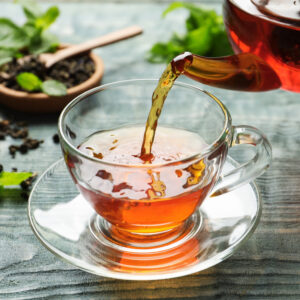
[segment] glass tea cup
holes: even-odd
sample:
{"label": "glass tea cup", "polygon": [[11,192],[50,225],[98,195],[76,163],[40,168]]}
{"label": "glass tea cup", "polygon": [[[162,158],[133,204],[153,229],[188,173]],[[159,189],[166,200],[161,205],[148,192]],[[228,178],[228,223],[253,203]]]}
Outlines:
{"label": "glass tea cup", "polygon": [[[142,247],[152,247],[166,244],[182,235],[191,224],[193,215],[208,195],[217,196],[249,182],[264,172],[271,162],[271,147],[267,139],[258,129],[248,126],[232,126],[231,117],[226,107],[212,94],[193,86],[177,82],[170,91],[159,119],[157,133],[153,147],[154,155],[159,156],[161,151],[181,152],[182,156],[151,163],[136,162],[142,142],[144,126],[151,104],[151,96],[157,84],[157,80],[128,80],[104,85],[91,90],[74,99],[63,111],[59,119],[59,134],[66,164],[73,179],[81,194],[92,206],[97,214],[97,227],[109,242],[119,246]],[[255,152],[254,157],[240,167],[234,168],[227,174],[223,174],[222,170],[229,148],[241,144],[251,144]],[[107,151],[113,152],[119,147],[118,155],[111,161],[88,145],[90,137],[96,137],[97,145],[103,146],[110,142],[111,146]],[[124,136],[134,138],[134,143],[130,142],[122,149],[122,140]],[[133,154],[130,148],[135,142],[137,146]]]}

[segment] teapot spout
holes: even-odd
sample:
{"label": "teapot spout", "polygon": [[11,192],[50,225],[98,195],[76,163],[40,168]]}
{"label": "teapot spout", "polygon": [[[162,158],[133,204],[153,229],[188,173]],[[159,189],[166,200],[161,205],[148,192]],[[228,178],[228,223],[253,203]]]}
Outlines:
{"label": "teapot spout", "polygon": [[281,87],[281,82],[274,70],[262,59],[253,54],[247,53],[243,53],[230,56],[211,58],[200,56],[187,52],[175,57],[171,63],[174,73],[182,74],[201,83],[217,87],[234,90],[249,91],[253,92],[273,90]]}

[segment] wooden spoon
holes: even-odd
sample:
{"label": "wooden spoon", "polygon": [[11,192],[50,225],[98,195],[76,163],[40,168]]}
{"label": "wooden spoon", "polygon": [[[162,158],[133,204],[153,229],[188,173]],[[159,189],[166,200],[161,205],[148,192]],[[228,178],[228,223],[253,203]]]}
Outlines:
{"label": "wooden spoon", "polygon": [[80,44],[74,45],[58,51],[55,53],[44,53],[39,56],[39,58],[44,64],[46,68],[49,68],[59,61],[60,61],[66,58],[86,52],[92,49],[110,44],[132,37],[142,33],[142,29],[138,26],[131,26],[105,35],[85,42]]}

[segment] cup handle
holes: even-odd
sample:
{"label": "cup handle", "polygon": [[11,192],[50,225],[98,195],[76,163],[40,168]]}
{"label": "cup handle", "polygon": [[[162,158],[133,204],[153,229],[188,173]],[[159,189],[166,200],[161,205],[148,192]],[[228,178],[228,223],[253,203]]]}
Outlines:
{"label": "cup handle", "polygon": [[241,186],[242,185],[247,183],[259,176],[270,166],[272,158],[272,150],[271,146],[269,142],[262,132],[255,128],[250,126],[233,126],[233,137],[231,147],[238,145],[244,144],[248,144],[254,146],[255,154],[253,158],[247,162],[225,174],[220,176],[212,193],[211,197],[219,196]]}

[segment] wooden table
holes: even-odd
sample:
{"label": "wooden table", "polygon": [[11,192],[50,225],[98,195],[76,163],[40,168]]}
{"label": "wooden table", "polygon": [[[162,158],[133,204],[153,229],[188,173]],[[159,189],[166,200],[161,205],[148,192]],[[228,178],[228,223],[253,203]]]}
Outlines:
{"label": "wooden table", "polygon": [[[272,144],[274,157],[272,167],[257,180],[263,200],[263,212],[259,226],[250,239],[229,259],[203,272],[181,278],[167,280],[135,282],[98,277],[84,272],[60,260],[42,246],[31,231],[27,217],[27,203],[19,196],[19,192],[9,191],[0,199],[0,299],[180,299],[300,299],[300,129],[299,113],[300,109],[300,95],[279,90],[265,93],[241,93],[206,87],[223,101],[231,111],[234,124],[250,124],[259,128],[266,133]],[[64,42],[79,42],[131,24],[140,24],[145,30],[143,35],[96,51],[104,60],[106,69],[103,83],[132,78],[158,78],[163,70],[164,65],[153,65],[145,62],[145,53],[154,42],[168,38],[173,30],[183,31],[182,23],[185,15],[183,11],[170,14],[165,20],[161,19],[161,13],[167,4],[152,3],[90,3],[60,4],[61,17],[53,29]],[[7,147],[13,142],[9,139],[0,142],[0,162],[7,171],[16,166],[19,170],[35,171],[40,174],[52,163],[61,157],[60,146],[52,142],[52,137],[57,131],[57,115],[33,116],[13,112],[0,107],[1,117],[5,118],[12,115],[19,120],[28,120],[31,137],[45,140],[42,147],[25,155],[17,154],[15,159],[10,158]],[[22,18],[13,4],[1,3],[1,16],[13,17],[17,21]],[[209,1],[206,3],[220,11],[221,7],[218,1]],[[201,86],[197,83],[182,79],[196,85]]]}

